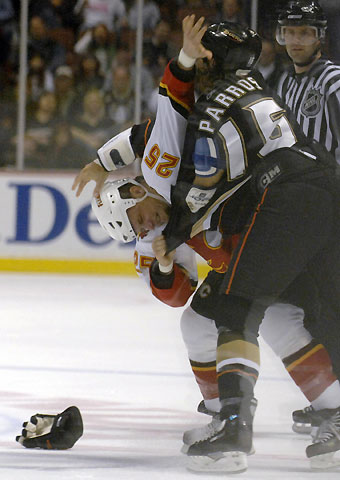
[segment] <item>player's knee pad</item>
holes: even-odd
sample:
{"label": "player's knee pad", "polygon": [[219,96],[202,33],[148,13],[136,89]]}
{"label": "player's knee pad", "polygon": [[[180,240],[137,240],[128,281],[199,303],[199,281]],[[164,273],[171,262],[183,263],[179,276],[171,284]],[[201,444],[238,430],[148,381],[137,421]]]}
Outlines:
{"label": "player's knee pad", "polygon": [[288,304],[278,303],[270,306],[266,311],[264,318],[260,327],[260,334],[263,339],[281,359],[286,358],[310,343],[313,338],[304,326],[304,311],[300,308]]}
{"label": "player's knee pad", "polygon": [[187,349],[189,358],[194,361],[202,363],[207,362],[211,362],[216,360],[216,351],[218,334],[215,322],[197,313],[189,306],[183,313],[181,319],[181,330],[183,339]]}

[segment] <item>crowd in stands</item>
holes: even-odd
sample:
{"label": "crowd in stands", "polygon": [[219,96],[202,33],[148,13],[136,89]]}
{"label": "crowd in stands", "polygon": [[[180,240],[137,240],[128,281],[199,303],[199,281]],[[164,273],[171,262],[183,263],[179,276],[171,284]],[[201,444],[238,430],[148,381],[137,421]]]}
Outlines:
{"label": "crowd in stands", "polygon": [[[135,46],[138,6],[138,0],[30,0],[29,7],[27,52],[28,56],[25,149],[25,168],[79,168],[96,156],[96,151],[106,140],[134,123],[135,95]],[[181,21],[187,14],[196,13],[197,17],[204,15],[208,23],[226,20],[250,24],[252,0],[144,0],[143,15],[143,63],[141,75],[142,83],[142,119],[156,114],[156,94],[159,81],[169,59],[178,53],[181,43]],[[1,150],[0,167],[14,167],[16,155],[20,32],[20,0],[0,0],[0,144]],[[274,83],[287,62],[274,40],[275,22],[278,6],[286,1],[259,0],[258,30],[264,39],[263,53],[258,67],[269,83]],[[340,10],[337,1],[327,0],[331,17],[339,22]],[[335,49],[339,42],[332,44],[334,57],[340,53]],[[335,27],[333,36],[339,35],[340,29]]]}

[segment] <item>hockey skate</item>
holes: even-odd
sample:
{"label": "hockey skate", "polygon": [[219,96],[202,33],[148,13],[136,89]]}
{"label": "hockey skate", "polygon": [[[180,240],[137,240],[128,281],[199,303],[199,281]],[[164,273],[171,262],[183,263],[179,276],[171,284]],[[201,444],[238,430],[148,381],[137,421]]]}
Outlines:
{"label": "hockey skate", "polygon": [[312,430],[313,426],[319,427],[321,421],[318,414],[311,405],[309,405],[303,409],[294,411],[292,414],[293,423],[292,428],[295,433],[304,434],[312,434]]}
{"label": "hockey skate", "polygon": [[[197,427],[193,429],[185,431],[183,435],[183,444],[181,452],[185,454],[188,452],[189,447],[195,443],[200,441],[205,440],[214,432],[220,427],[221,421],[218,413],[207,409],[204,403],[204,399],[198,404],[197,410],[199,413],[203,413],[212,417],[212,419],[210,423],[201,427]],[[257,398],[252,398],[250,408],[252,417],[254,417],[257,406]],[[255,452],[253,446],[248,454],[254,454]]]}
{"label": "hockey skate", "polygon": [[318,428],[313,443],[306,448],[306,454],[310,461],[311,469],[326,469],[338,466],[340,466],[340,408],[336,409],[325,409],[318,412],[324,419]]}
{"label": "hockey skate", "polygon": [[210,424],[195,428],[184,432],[183,437],[183,445],[181,449],[182,453],[186,454],[190,445],[200,440],[205,439],[211,434],[210,429],[215,427],[214,426],[208,427],[212,424],[215,425],[215,423],[219,421],[218,416],[218,412],[213,411],[208,409],[205,405],[204,400],[202,400],[197,407],[197,412],[213,417],[212,421]]}
{"label": "hockey skate", "polygon": [[246,422],[238,415],[230,415],[227,419],[223,419],[217,414],[206,428],[206,438],[197,441],[190,445],[187,450],[188,460],[187,469],[197,472],[241,472],[247,470],[247,455],[251,452],[252,446],[252,422]]}
{"label": "hockey skate", "polygon": [[185,431],[183,435],[183,445],[181,451],[182,453],[187,454],[189,447],[195,443],[206,439],[217,430],[218,430],[221,424],[221,421],[218,414],[216,413],[212,416],[212,420],[209,424],[194,428],[190,430]]}

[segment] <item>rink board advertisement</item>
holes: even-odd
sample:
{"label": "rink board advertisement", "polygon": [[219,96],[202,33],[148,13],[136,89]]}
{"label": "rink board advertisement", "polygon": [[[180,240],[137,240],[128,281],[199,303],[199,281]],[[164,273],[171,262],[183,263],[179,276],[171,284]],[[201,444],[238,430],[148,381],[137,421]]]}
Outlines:
{"label": "rink board advertisement", "polygon": [[94,183],[87,185],[81,196],[77,198],[71,188],[76,172],[56,172],[36,173],[0,172],[1,232],[0,270],[41,270],[90,271],[98,269],[99,273],[114,273],[121,270],[125,273],[134,272],[133,262],[134,242],[126,244],[112,240],[101,227],[93,215],[90,202]]}
{"label": "rink board advertisement", "polygon": [[[86,186],[81,196],[77,198],[71,188],[77,172],[23,172],[0,172],[1,230],[0,239],[0,271],[31,271],[121,274],[135,274],[133,260],[134,242],[126,244],[112,240],[100,226],[91,210],[91,199],[94,183],[92,182]],[[204,263],[200,261],[199,269],[201,276],[206,270]]]}

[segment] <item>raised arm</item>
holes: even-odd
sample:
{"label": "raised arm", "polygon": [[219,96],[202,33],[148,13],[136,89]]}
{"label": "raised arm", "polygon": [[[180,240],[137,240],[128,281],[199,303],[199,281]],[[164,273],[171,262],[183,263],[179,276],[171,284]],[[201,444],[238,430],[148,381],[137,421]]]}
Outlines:
{"label": "raised arm", "polygon": [[[136,156],[142,156],[142,149],[137,155],[134,143],[134,129],[140,126],[135,126],[111,138],[105,145],[98,150],[98,158],[84,167],[76,177],[72,186],[72,190],[76,191],[76,196],[80,195],[87,184],[91,181],[95,181],[94,195],[98,195],[110,172],[130,164],[134,162]],[[183,37],[183,45],[178,57],[177,63],[181,70],[192,70],[197,58],[206,58],[211,59],[212,53],[204,48],[200,42],[207,28],[203,26],[204,20],[202,16],[195,24],[195,15],[191,15],[184,18],[182,23]],[[143,125],[149,134],[152,128],[152,124],[145,122]],[[147,138],[146,133],[143,138]]]}

